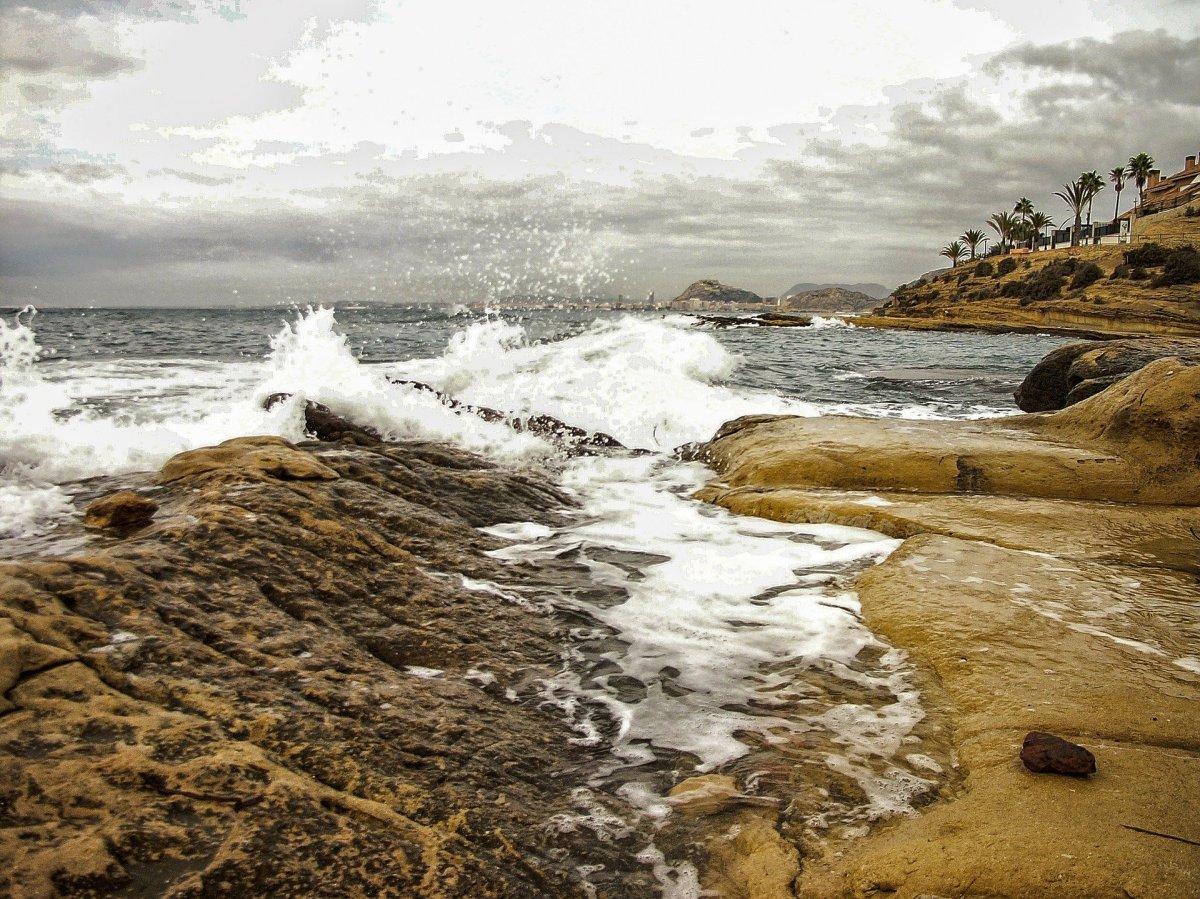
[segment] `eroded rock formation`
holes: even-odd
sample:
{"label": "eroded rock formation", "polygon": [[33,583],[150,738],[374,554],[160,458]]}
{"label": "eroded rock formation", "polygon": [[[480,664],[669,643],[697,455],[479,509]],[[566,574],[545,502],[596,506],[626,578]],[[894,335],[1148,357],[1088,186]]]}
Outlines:
{"label": "eroded rock formation", "polygon": [[1191,365],[1200,364],[1200,340],[1157,338],[1078,342],[1057,348],[1041,360],[1024,379],[1014,395],[1018,406],[1025,412],[1040,412],[1057,410],[1085,399],[1105,389],[1160,358],[1176,357]]}
{"label": "eroded rock formation", "polygon": [[[651,839],[634,825],[603,841],[583,824],[552,826],[555,817],[605,805],[585,787],[596,762],[559,716],[542,710],[533,683],[559,670],[561,648],[552,623],[466,581],[503,581],[515,575],[484,552],[500,544],[476,527],[511,520],[547,520],[569,501],[546,483],[494,467],[469,454],[430,444],[293,446],[277,438],[249,438],[179,455],[154,480],[125,478],[159,506],[152,523],[123,538],[76,528],[74,555],[8,560],[0,572],[0,894],[26,897],[62,894],[486,896],[583,895],[582,869],[605,895],[646,896],[655,889],[648,869],[632,859]],[[524,586],[536,598],[537,574],[523,565]],[[496,682],[519,686],[508,698]]]}
{"label": "eroded rock formation", "polygon": [[[1200,873],[1194,808],[1200,797],[1200,731],[1194,719],[1200,699],[1200,617],[1196,612],[1200,566],[1200,367],[1165,357],[1090,398],[1055,413],[970,422],[757,416],[731,422],[700,452],[721,474],[700,496],[736,512],[791,522],[827,522],[872,528],[906,540],[885,562],[860,574],[856,583],[865,622],[932,676],[922,695],[926,710],[952,720],[961,782],[946,800],[805,863],[797,891],[803,896],[1106,896],[1195,895]],[[1032,775],[1018,760],[1026,734],[1045,731],[1088,746],[1101,773],[1087,780]]]}

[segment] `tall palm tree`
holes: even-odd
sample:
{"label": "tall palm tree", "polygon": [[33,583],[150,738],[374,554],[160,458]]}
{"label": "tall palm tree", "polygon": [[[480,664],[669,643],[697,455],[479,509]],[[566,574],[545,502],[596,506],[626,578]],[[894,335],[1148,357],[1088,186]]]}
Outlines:
{"label": "tall palm tree", "polygon": [[1080,179],[1063,186],[1062,190],[1055,192],[1055,196],[1060,198],[1070,206],[1074,217],[1074,223],[1071,236],[1071,247],[1079,246],[1079,236],[1084,208],[1089,199],[1088,189]]}
{"label": "tall palm tree", "polygon": [[1021,197],[1014,206],[1013,212],[1021,217],[1021,222],[1028,226],[1029,217],[1034,213],[1034,204],[1027,197]]}
{"label": "tall palm tree", "polygon": [[952,267],[955,267],[963,258],[968,251],[961,241],[955,240],[942,249],[939,254],[951,260]]}
{"label": "tall palm tree", "polygon": [[1113,184],[1116,195],[1113,224],[1115,224],[1119,217],[1120,194],[1124,188],[1126,172],[1125,168],[1120,166],[1112,169],[1108,174],[1109,181]]}
{"label": "tall palm tree", "polygon": [[1084,186],[1088,193],[1087,210],[1087,224],[1090,230],[1092,207],[1092,203],[1096,195],[1104,189],[1104,181],[1097,171],[1093,171],[1082,173],[1079,180]]}
{"label": "tall palm tree", "polygon": [[1030,216],[1028,224],[1033,231],[1033,239],[1037,240],[1043,228],[1054,226],[1054,222],[1049,215],[1041,212],[1035,212]]}
{"label": "tall palm tree", "polygon": [[1144,187],[1155,164],[1154,160],[1149,154],[1142,152],[1130,158],[1127,168],[1127,176],[1134,179],[1139,195],[1138,204],[1139,208],[1143,205],[1144,197]]}
{"label": "tall palm tree", "polygon": [[987,221],[987,225],[996,232],[1000,239],[1001,253],[1007,252],[1009,240],[1013,237],[1021,221],[1013,214],[1006,212],[1000,212],[992,215]]}
{"label": "tall palm tree", "polygon": [[960,239],[969,249],[970,253],[970,259],[975,260],[978,246],[984,241],[985,236],[981,230],[971,229],[964,232]]}

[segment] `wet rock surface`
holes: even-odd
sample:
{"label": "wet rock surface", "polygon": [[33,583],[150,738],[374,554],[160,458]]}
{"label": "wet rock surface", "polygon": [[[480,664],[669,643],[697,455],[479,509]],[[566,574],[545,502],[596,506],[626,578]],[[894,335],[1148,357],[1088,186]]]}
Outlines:
{"label": "wet rock surface", "polygon": [[100,529],[130,530],[142,527],[149,524],[158,509],[158,503],[131,490],[123,490],[96,500],[90,503],[85,510],[84,519],[85,527]]}
{"label": "wet rock surface", "polygon": [[806,315],[771,312],[767,312],[746,316],[704,315],[697,313],[696,318],[705,323],[721,328],[754,326],[767,327],[806,327],[812,324],[811,316]]}
{"label": "wet rock surface", "polygon": [[[342,441],[364,446],[374,446],[379,444],[381,437],[377,430],[368,426],[356,424],[337,414],[323,404],[306,399],[304,407],[305,432],[322,441]],[[269,410],[281,403],[289,401],[293,395],[288,393],[275,393],[267,397],[263,403],[264,408]]]}
{"label": "wet rock surface", "polygon": [[486,896],[585,895],[584,871],[602,895],[648,896],[654,889],[650,870],[634,858],[651,840],[637,825],[600,837],[584,823],[550,828],[553,816],[576,815],[583,795],[594,812],[612,802],[585,789],[596,763],[594,751],[575,745],[565,722],[526,696],[508,697],[497,685],[552,675],[561,665],[557,625],[489,592],[468,589],[463,579],[504,580],[518,571],[536,585],[536,572],[496,562],[484,553],[501,543],[476,529],[500,521],[548,520],[568,501],[550,485],[437,444],[292,445],[276,438],[250,438],[184,454],[165,465],[152,496],[160,509],[151,525],[121,539],[100,531],[71,556],[23,558],[0,566],[0,892],[7,895],[303,895]]}
{"label": "wet rock surface", "polygon": [[1096,772],[1096,763],[1094,755],[1084,747],[1048,733],[1033,731],[1024,738],[1020,754],[1020,758],[1024,766],[1033,773],[1047,773],[1079,777],[1086,777]]}
{"label": "wet rock surface", "polygon": [[454,398],[422,382],[390,378],[391,384],[428,392],[434,395],[447,407],[461,413],[470,414],[490,422],[502,422],[519,432],[530,432],[547,439],[571,455],[591,455],[600,450],[626,449],[616,438],[602,432],[593,432],[571,425],[551,416],[543,414],[522,415],[505,412],[487,407],[468,404]]}
{"label": "wet rock surface", "polygon": [[[726,424],[711,443],[690,450],[711,462],[721,476],[698,495],[732,511],[787,522],[824,522],[873,528],[905,540],[885,561],[862,572],[854,582],[866,624],[929,675],[921,697],[927,713],[950,720],[960,777],[920,813],[804,858],[796,892],[805,896],[1197,896],[1200,868],[1194,809],[1200,795],[1200,736],[1193,711],[1200,700],[1200,616],[1197,612],[1200,484],[1200,366],[1162,357],[1102,392],[1060,411],[979,421],[909,421],[751,416]],[[1102,773],[1094,784],[1063,777],[1031,777],[1017,762],[1018,753],[1046,769],[1084,775],[1090,769],[1088,752]],[[1089,745],[1079,751],[1041,738],[1021,753],[1029,732],[1061,734]]]}
{"label": "wet rock surface", "polygon": [[1015,392],[1016,403],[1024,412],[1040,412],[1057,410],[1084,400],[1141,369],[1159,358],[1176,357],[1188,364],[1200,364],[1200,340],[1157,338],[1143,338],[1108,341],[1089,341],[1074,343],[1055,349],[1036,365]]}

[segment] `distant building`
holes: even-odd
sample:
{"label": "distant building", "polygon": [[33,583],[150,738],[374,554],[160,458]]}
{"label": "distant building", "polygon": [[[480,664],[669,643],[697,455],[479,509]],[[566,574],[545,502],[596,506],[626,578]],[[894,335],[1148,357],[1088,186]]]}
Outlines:
{"label": "distant building", "polygon": [[1171,176],[1163,177],[1160,170],[1156,169],[1150,172],[1144,192],[1142,207],[1132,211],[1141,214],[1147,214],[1195,202],[1200,204],[1200,166],[1196,155],[1186,156],[1183,170]]}

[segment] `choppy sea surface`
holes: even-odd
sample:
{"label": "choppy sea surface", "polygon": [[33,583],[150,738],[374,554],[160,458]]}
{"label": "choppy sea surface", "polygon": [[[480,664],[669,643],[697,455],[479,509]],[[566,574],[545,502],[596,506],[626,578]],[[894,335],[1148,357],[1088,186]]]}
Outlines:
{"label": "choppy sea surface", "polygon": [[[577,741],[609,750],[605,788],[651,817],[669,814],[662,795],[681,771],[734,771],[747,789],[770,793],[778,760],[830,783],[810,816],[809,827],[850,829],[909,809],[945,766],[922,747],[920,696],[905,659],[864,628],[850,583],[855,572],[886,557],[898,542],[869,531],[828,525],[787,525],[733,516],[689,498],[712,472],[671,458],[674,446],[709,438],[724,421],[749,413],[836,414],[922,418],[984,416],[1015,412],[1010,393],[1032,365],[1062,339],[1038,336],[891,332],[852,328],[835,319],[817,319],[811,328],[711,328],[686,315],[565,312],[473,314],[463,309],[365,308],[289,310],[51,310],[6,314],[0,327],[0,554],[18,554],[29,541],[52,539],[55,525],[76,515],[71,484],[83,478],[152,470],[176,452],[241,435],[268,433],[303,439],[302,399],[316,400],[393,438],[419,437],[449,440],[510,465],[543,467],[578,498],[579,509],[562,529],[518,522],[491,529],[511,541],[500,557],[526,561],[572,554],[608,592],[604,603],[564,594],[557,603],[596,625],[571,637],[559,676],[545,683],[538,701],[567,719]],[[461,400],[519,413],[544,413],[655,452],[650,455],[565,459],[539,437],[452,411],[427,392],[390,384],[388,376],[423,381]],[[686,895],[694,872],[661,862],[664,890]],[[519,584],[468,584],[524,602]],[[266,412],[262,399],[281,390],[296,397]]]}

